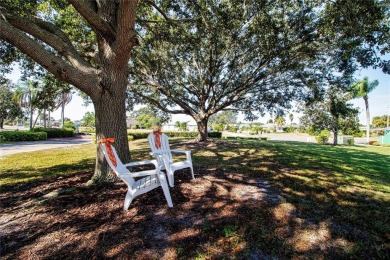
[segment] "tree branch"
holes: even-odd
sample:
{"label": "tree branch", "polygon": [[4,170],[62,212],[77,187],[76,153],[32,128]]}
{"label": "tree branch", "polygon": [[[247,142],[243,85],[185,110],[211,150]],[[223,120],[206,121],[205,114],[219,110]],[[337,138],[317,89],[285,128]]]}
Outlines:
{"label": "tree branch", "polygon": [[119,2],[117,22],[117,37],[115,43],[113,44],[113,48],[115,53],[121,52],[122,53],[128,53],[128,55],[121,55],[124,57],[118,57],[127,64],[128,58],[129,60],[130,51],[133,47],[139,44],[138,38],[134,28],[135,28],[136,12],[137,4],[137,0],[123,0]]}
{"label": "tree branch", "polygon": [[[166,21],[173,23],[188,22],[193,22],[198,21],[201,19],[199,18],[194,18],[196,19],[191,18],[177,19],[173,19],[169,17],[168,16],[156,3],[150,0],[144,0],[142,1],[148,4],[154,8],[163,16]],[[150,21],[153,22],[155,21]]]}
{"label": "tree branch", "polygon": [[132,91],[141,97],[141,98],[146,100],[154,105],[165,112],[171,113],[174,114],[185,114],[185,111],[183,110],[172,110],[168,109],[168,107],[163,105],[162,103],[157,100],[152,98],[148,96],[143,94],[143,92],[139,92],[139,91],[133,89]]}
{"label": "tree branch", "polygon": [[83,0],[69,0],[69,2],[92,27],[95,31],[97,33],[98,33],[104,38],[110,42],[114,41],[116,37],[116,34],[109,24],[99,17],[96,12],[92,9],[90,4],[87,3]]}
{"label": "tree branch", "polygon": [[92,92],[89,87],[94,80],[97,86],[97,72],[91,68],[83,71],[79,68],[75,68],[51,52],[45,49],[45,48],[22,32],[3,19],[0,19],[0,38],[10,43],[16,47],[22,52],[33,59],[36,62],[49,71],[57,77],[73,85],[80,86],[80,90],[88,93]]}
{"label": "tree branch", "polygon": [[88,70],[93,69],[89,63],[83,59],[74,47],[68,37],[57,27],[52,24],[39,19],[34,17],[30,18],[21,18],[8,12],[8,11],[0,7],[1,12],[8,23],[14,27],[29,34],[47,44],[55,50],[62,56],[72,63],[75,66],[84,70]]}

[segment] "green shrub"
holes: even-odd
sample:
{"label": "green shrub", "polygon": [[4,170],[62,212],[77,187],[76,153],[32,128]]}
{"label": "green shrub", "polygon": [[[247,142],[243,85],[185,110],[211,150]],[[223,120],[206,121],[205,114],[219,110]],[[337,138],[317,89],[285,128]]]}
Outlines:
{"label": "green shrub", "polygon": [[79,133],[83,133],[90,134],[95,133],[95,128],[91,127],[79,127],[78,129]]}
{"label": "green shrub", "polygon": [[330,136],[330,132],[327,130],[322,130],[318,136],[315,136],[316,141],[319,143],[324,144],[328,143],[329,138]]}
{"label": "green shrub", "polygon": [[75,130],[76,128],[76,126],[73,122],[69,121],[65,121],[63,127],[61,127],[67,129],[71,129]]}
{"label": "green shrub", "polygon": [[222,138],[222,132],[209,132],[208,135],[210,138]]}
{"label": "green shrub", "polygon": [[306,129],[306,133],[312,136],[318,136],[320,135],[320,131],[316,130],[314,127],[310,126]]}
{"label": "green shrub", "polygon": [[347,144],[350,145],[354,145],[354,138],[348,138],[347,140]]}
{"label": "green shrub", "polygon": [[130,137],[131,135],[133,139],[132,140],[144,139],[147,138],[148,134],[152,131],[127,131],[128,137],[130,141],[129,135]]}
{"label": "green shrub", "polygon": [[238,129],[238,127],[234,125],[233,126],[229,126],[229,124],[226,128],[226,130],[230,132],[237,133]]}
{"label": "green shrub", "polygon": [[166,131],[168,132],[163,132],[169,137],[187,137],[194,138],[198,136],[198,132],[192,131]]}
{"label": "green shrub", "polygon": [[8,141],[33,141],[46,140],[47,138],[47,133],[45,132],[41,132],[23,131],[4,131],[0,132],[0,140],[1,142]]}
{"label": "green shrub", "polygon": [[287,126],[289,127],[284,127],[283,130],[284,132],[291,133],[295,132],[296,128],[292,126]]}
{"label": "green shrub", "polygon": [[47,134],[47,138],[55,138],[70,137],[74,136],[74,131],[73,129],[65,128],[34,128],[30,130],[33,132],[46,132]]}
{"label": "green shrub", "polygon": [[218,132],[223,131],[224,127],[224,124],[220,123],[212,123],[212,126],[213,130],[217,131]]}
{"label": "green shrub", "polygon": [[364,137],[366,133],[365,131],[359,131],[361,130],[357,131],[356,131],[351,134],[355,137]]}

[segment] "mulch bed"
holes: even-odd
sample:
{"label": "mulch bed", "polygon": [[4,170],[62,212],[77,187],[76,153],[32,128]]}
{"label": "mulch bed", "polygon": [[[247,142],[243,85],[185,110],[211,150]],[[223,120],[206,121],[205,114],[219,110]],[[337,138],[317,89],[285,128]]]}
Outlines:
{"label": "mulch bed", "polygon": [[[122,210],[126,187],[122,182],[86,187],[85,183],[91,178],[92,172],[87,172],[25,184],[3,189],[0,196],[1,206],[0,222],[1,232],[1,259],[64,259],[109,258],[168,259],[184,257],[195,257],[198,251],[204,251],[206,247],[213,243],[224,243],[223,227],[240,227],[240,222],[245,221],[246,212],[260,207],[264,202],[264,195],[255,180],[246,179],[242,174],[226,174],[219,169],[209,170],[197,168],[195,180],[190,180],[190,171],[184,170],[175,174],[175,187],[170,189],[174,207],[169,209],[160,188],[138,197],[132,202],[128,211]],[[245,247],[238,245],[236,252],[229,252],[235,255]],[[228,256],[221,247],[220,255]]]}

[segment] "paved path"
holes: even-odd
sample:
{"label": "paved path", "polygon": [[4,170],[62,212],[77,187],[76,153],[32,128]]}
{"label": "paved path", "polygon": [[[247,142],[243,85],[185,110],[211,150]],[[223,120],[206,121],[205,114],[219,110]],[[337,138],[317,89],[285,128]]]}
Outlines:
{"label": "paved path", "polygon": [[0,157],[23,152],[28,152],[56,148],[73,146],[77,145],[88,144],[92,143],[91,136],[78,136],[80,137],[64,138],[54,138],[43,141],[38,141],[18,142],[0,143]]}

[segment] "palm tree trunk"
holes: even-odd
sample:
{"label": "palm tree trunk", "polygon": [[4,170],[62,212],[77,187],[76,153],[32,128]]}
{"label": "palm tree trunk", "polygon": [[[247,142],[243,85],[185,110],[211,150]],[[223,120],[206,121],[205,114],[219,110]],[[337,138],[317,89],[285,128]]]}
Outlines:
{"label": "palm tree trunk", "polygon": [[64,125],[64,113],[65,107],[65,103],[64,101],[61,105],[61,129]]}
{"label": "palm tree trunk", "polygon": [[366,118],[367,122],[366,127],[366,132],[367,144],[369,144],[370,128],[370,116],[368,100],[368,96],[364,96],[363,98],[365,102],[366,112]]}
{"label": "palm tree trunk", "polygon": [[47,113],[47,127],[51,128],[49,127],[51,127],[50,116],[50,110],[48,110]]}
{"label": "palm tree trunk", "polygon": [[46,109],[44,109],[43,112],[43,122],[44,128],[47,128],[46,111]]}
{"label": "palm tree trunk", "polygon": [[38,120],[41,113],[41,111],[38,111],[38,114],[33,124],[32,125],[32,120],[33,116],[31,113],[31,120],[30,118],[31,125],[30,129],[34,128]]}
{"label": "palm tree trunk", "polygon": [[33,127],[33,109],[32,98],[32,94],[31,90],[28,91],[30,91],[29,93],[30,97],[29,95],[30,109],[30,131]]}

